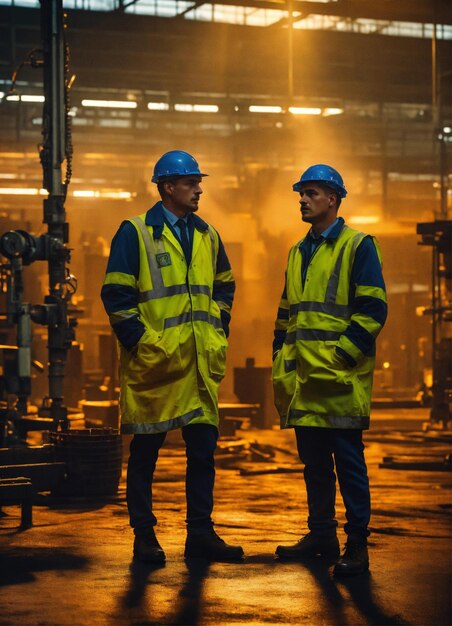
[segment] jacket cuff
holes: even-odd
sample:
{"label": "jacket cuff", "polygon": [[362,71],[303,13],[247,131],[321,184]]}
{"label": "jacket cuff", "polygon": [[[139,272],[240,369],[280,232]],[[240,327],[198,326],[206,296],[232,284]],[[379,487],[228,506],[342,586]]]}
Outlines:
{"label": "jacket cuff", "polygon": [[141,338],[145,332],[145,328],[143,325],[141,328],[136,330],[133,334],[128,336],[127,339],[119,339],[120,342],[125,349],[129,352],[133,352],[136,348]]}
{"label": "jacket cuff", "polygon": [[231,317],[227,312],[220,308],[220,312],[222,327],[224,331],[226,338],[228,338],[229,334],[229,325]]}
{"label": "jacket cuff", "polygon": [[336,353],[341,360],[350,367],[356,367],[357,363],[353,357],[345,351],[345,350],[338,346],[336,346]]}

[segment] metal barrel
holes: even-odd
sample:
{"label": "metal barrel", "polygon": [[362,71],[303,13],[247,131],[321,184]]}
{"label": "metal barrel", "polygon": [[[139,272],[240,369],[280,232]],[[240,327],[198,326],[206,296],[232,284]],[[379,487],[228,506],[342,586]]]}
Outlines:
{"label": "metal barrel", "polygon": [[93,428],[50,433],[50,441],[55,447],[55,457],[57,461],[65,462],[67,466],[67,474],[65,480],[57,485],[52,493],[56,495],[77,496],[108,496],[116,494],[121,476],[122,462],[122,440],[118,430],[111,428]]}

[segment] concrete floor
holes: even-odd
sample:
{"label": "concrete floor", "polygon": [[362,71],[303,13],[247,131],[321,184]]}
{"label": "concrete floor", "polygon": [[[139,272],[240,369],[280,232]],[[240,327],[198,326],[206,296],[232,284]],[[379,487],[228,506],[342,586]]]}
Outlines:
{"label": "concrete floor", "polygon": [[[19,626],[76,626],[176,624],[183,625],[267,624],[327,626],[382,625],[451,625],[452,530],[450,521],[452,474],[444,471],[379,469],[383,456],[394,455],[403,459],[441,458],[450,448],[450,436],[422,433],[421,424],[427,414],[421,410],[374,411],[373,429],[366,436],[366,450],[373,497],[372,534],[370,538],[371,571],[368,575],[342,580],[333,579],[330,567],[318,561],[308,564],[279,562],[273,557],[276,544],[296,541],[306,530],[306,508],[303,478],[296,459],[292,432],[244,430],[244,439],[277,446],[275,459],[259,462],[254,458],[219,460],[217,472],[215,518],[217,531],[228,541],[242,543],[247,556],[243,563],[206,565],[202,562],[185,563],[183,558],[184,532],[184,453],[177,434],[171,436],[172,444],[163,449],[156,474],[155,507],[159,519],[158,536],[167,554],[167,565],[157,568],[131,561],[132,535],[128,526],[123,478],[117,497],[103,501],[91,499],[57,499],[42,494],[34,508],[34,527],[20,532],[20,507],[5,507],[0,530],[0,624]],[[337,506],[342,535],[344,512],[340,498]],[[276,466],[286,471],[274,473]]]}

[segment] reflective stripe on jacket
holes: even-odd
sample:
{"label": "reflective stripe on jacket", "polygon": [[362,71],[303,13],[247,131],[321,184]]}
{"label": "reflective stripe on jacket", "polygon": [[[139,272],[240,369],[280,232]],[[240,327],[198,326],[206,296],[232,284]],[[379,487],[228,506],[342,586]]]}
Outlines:
{"label": "reflective stripe on jacket", "polygon": [[[216,285],[233,284],[233,276],[227,261],[227,269],[219,273],[217,264],[220,241],[216,231],[198,218],[193,233],[192,259],[188,268],[180,243],[166,223],[152,226],[147,218],[157,205],[149,213],[130,220],[136,230],[139,249],[139,277],[116,271],[106,273],[103,291],[103,298],[113,328],[129,321],[142,324],[144,331],[138,342],[132,349],[127,349],[120,341],[120,393],[121,429],[123,433],[152,433],[166,431],[192,423],[218,424],[218,387],[225,373],[227,341],[223,327],[221,309],[229,315],[233,297],[226,302],[212,298]],[[136,305],[120,310],[112,304],[115,293],[120,298],[126,288],[135,293]]]}
{"label": "reflective stripe on jacket", "polygon": [[[283,333],[284,341],[273,363],[273,380],[276,406],[281,417],[281,426],[309,426],[335,428],[368,428],[374,363],[374,342],[386,319],[386,298],[381,271],[381,258],[378,245],[374,240],[376,250],[374,274],[380,277],[371,284],[352,284],[351,275],[357,249],[367,236],[349,228],[341,220],[335,236],[329,237],[320,244],[310,260],[302,285],[303,256],[301,248],[303,240],[290,250],[286,275],[286,286],[279,308],[275,334]],[[370,338],[371,349],[364,348],[353,341],[357,328]]]}

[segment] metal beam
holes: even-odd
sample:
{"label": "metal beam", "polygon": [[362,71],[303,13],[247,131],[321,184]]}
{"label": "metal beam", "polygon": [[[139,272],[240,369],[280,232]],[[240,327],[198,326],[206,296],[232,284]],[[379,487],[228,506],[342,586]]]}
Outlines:
{"label": "metal beam", "polygon": [[[413,0],[399,0],[395,2],[391,0],[348,0],[339,0],[335,2],[312,2],[304,0],[293,0],[293,10],[304,14],[335,16],[354,20],[358,18],[391,21],[399,21],[421,23],[434,23],[452,25],[452,12],[449,0]],[[260,9],[286,10],[287,4],[285,0],[219,0],[218,4],[234,6],[243,6]]]}
{"label": "metal beam", "polygon": [[200,0],[198,1],[193,3],[193,5],[182,11],[174,16],[174,18],[180,18],[184,16],[190,12],[203,5],[206,2],[204,0]]}
{"label": "metal beam", "polygon": [[127,1],[123,0],[118,0],[118,6],[115,10],[120,12],[124,12],[125,9],[139,2],[139,0],[131,0]]}

